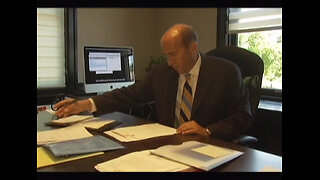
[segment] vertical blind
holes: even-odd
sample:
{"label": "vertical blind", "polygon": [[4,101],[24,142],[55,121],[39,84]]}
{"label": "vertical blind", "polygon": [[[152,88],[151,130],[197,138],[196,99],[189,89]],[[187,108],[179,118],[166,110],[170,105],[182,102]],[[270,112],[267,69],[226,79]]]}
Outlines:
{"label": "vertical blind", "polygon": [[228,33],[231,34],[243,32],[258,31],[265,30],[278,29],[282,29],[282,8],[229,8],[229,22]]}
{"label": "vertical blind", "polygon": [[37,88],[65,87],[65,56],[64,33],[64,8],[37,8]]}

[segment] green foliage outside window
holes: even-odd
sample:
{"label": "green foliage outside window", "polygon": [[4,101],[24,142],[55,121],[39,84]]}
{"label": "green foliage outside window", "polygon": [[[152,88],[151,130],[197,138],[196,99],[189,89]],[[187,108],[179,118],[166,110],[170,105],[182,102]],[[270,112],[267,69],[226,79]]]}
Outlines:
{"label": "green foliage outside window", "polygon": [[264,88],[269,88],[282,89],[282,33],[281,29],[276,31],[257,32],[247,33],[240,33],[238,36],[238,46],[249,50],[256,53],[263,59],[264,63],[264,72],[262,86]]}

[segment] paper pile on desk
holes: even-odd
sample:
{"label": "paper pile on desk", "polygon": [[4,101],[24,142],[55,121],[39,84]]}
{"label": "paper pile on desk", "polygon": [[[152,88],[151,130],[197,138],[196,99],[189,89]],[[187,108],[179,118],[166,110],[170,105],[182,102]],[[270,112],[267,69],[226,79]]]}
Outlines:
{"label": "paper pile on desk", "polygon": [[62,128],[56,129],[43,131],[37,132],[37,145],[41,145],[49,143],[58,142],[76,139],[88,137],[92,136],[92,134],[88,132],[85,128],[86,127],[78,126],[71,126],[69,127]]}
{"label": "paper pile on desk", "polygon": [[104,133],[113,137],[117,139],[122,142],[129,142],[147,139],[155,137],[170,135],[176,134],[176,129],[171,127],[166,126],[156,123],[152,123],[150,124],[146,124],[142,125],[134,126],[119,128],[112,130],[104,132]]}
{"label": "paper pile on desk", "polygon": [[243,152],[238,151],[226,148],[208,144],[196,141],[189,141],[178,145],[167,145],[151,150],[147,150],[135,152],[121,156],[121,157],[104,162],[96,165],[95,167],[98,171],[103,172],[142,172],[140,171],[149,172],[168,172],[185,171],[189,169],[195,168],[200,169],[207,171],[212,169],[237,157],[243,154]]}
{"label": "paper pile on desk", "polygon": [[92,129],[96,129],[96,130],[101,128],[112,123],[114,123],[117,121],[113,120],[99,120],[99,118],[94,118],[87,120],[77,123],[71,126],[80,126]]}
{"label": "paper pile on desk", "polygon": [[72,115],[67,117],[56,119],[58,120],[52,120],[50,123],[53,125],[63,126],[67,126],[77,123],[87,120],[90,120],[88,119],[93,118],[93,115]]}
{"label": "paper pile on desk", "polygon": [[214,168],[235,158],[243,154],[243,152],[238,151],[225,148],[196,141],[189,141],[183,143],[179,145],[166,145],[158,148],[154,151],[152,153],[160,156],[174,161],[179,162],[207,171]]}
{"label": "paper pile on desk", "polygon": [[188,168],[190,168],[190,166],[163,158],[156,155],[149,153],[153,150],[143,150],[145,151],[140,151],[127,154],[115,159],[98,164],[95,167],[98,171],[103,172],[172,172],[184,170]]}

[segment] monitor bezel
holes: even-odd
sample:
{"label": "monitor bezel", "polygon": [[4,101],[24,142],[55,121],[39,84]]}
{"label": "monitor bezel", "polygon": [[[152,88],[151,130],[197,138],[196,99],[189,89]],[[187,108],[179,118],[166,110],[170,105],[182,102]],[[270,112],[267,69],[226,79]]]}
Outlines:
{"label": "monitor bezel", "polygon": [[[134,51],[133,47],[129,46],[100,46],[84,45],[83,48],[83,66],[84,74],[83,72],[84,82],[84,90],[86,94],[93,94],[91,93],[101,94],[105,92],[111,91],[118,88],[125,87],[131,85],[135,83],[135,76],[134,69],[135,71],[134,65],[135,67]],[[127,79],[123,81],[105,82],[87,83],[87,78],[86,80],[87,72],[88,64],[86,64],[86,52],[89,51],[93,51],[97,50],[99,52],[103,52],[104,50],[113,52],[117,50],[119,50],[119,52],[126,51],[130,50],[131,53],[128,58],[129,62],[131,57],[132,68],[130,71],[130,62],[127,63],[129,63],[127,71],[129,71],[129,79]]]}

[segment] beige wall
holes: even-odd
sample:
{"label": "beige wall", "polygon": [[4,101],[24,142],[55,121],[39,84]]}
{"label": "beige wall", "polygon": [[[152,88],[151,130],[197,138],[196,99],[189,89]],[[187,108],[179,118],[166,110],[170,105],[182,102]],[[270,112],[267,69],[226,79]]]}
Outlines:
{"label": "beige wall", "polygon": [[216,25],[217,13],[216,8],[78,8],[77,11],[78,52],[77,54],[78,58],[79,78],[79,82],[83,82],[83,45],[106,46],[133,46],[135,53],[135,68],[136,79],[141,80],[146,76],[145,69],[148,65],[150,56],[158,56],[161,54],[159,42],[161,36],[167,28],[177,23],[183,23],[190,24],[198,32],[199,40],[199,47],[200,51],[205,52],[216,47]]}
{"label": "beige wall", "polygon": [[199,50],[202,52],[206,52],[216,47],[217,19],[217,12],[216,8],[163,8],[159,9],[157,15],[160,22],[156,24],[158,37],[158,41],[164,32],[170,27],[174,24],[178,23],[182,23],[191,25],[197,32],[199,37]]}

